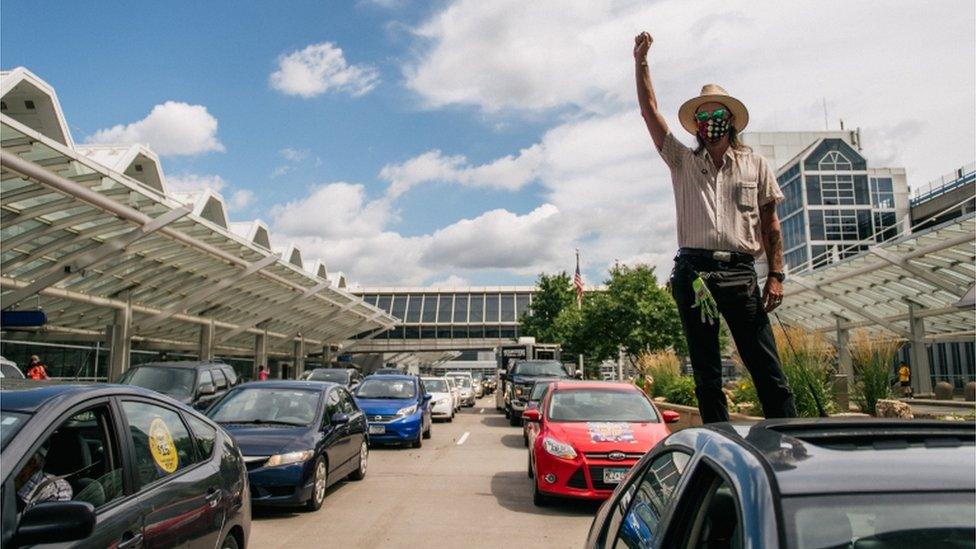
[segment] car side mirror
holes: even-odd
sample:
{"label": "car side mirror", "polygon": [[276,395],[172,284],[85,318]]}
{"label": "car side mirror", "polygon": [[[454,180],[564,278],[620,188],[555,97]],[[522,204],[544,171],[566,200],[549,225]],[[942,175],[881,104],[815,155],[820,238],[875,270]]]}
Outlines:
{"label": "car side mirror", "polygon": [[92,504],[80,501],[57,501],[36,504],[25,511],[19,523],[13,539],[15,546],[68,542],[81,540],[90,536],[94,529],[96,521],[95,511]]}
{"label": "car side mirror", "polygon": [[349,419],[349,415],[341,412],[336,412],[331,416],[330,420],[332,426],[336,426],[348,423],[350,418]]}
{"label": "car side mirror", "polygon": [[541,422],[541,414],[539,410],[530,408],[525,410],[522,414],[522,419],[529,422]]}
{"label": "car side mirror", "polygon": [[202,396],[207,396],[214,395],[216,391],[214,384],[210,383],[200,385],[199,394]]}
{"label": "car side mirror", "polygon": [[423,400],[426,402],[431,400],[432,399],[432,395],[428,393],[425,393],[423,396]]}
{"label": "car side mirror", "polygon": [[669,424],[676,423],[680,421],[681,417],[679,413],[671,410],[666,410],[662,412],[662,416],[665,423]]}

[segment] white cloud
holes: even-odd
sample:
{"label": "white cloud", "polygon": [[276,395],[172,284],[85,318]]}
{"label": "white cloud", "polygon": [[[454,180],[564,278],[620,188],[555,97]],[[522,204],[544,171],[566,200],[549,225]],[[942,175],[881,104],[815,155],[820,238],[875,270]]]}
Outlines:
{"label": "white cloud", "polygon": [[390,217],[388,205],[385,201],[368,201],[362,185],[339,182],[314,187],[308,196],[285,204],[272,207],[271,214],[276,230],[294,237],[316,237],[330,239],[349,238],[380,233]]}
{"label": "white cloud", "polygon": [[452,274],[445,278],[432,280],[426,284],[426,286],[442,288],[458,288],[471,286],[470,280],[464,277]]}
{"label": "white cloud", "polygon": [[253,204],[256,199],[256,197],[252,190],[245,189],[238,189],[231,196],[228,206],[230,210],[242,210]]}
{"label": "white cloud", "polygon": [[379,73],[373,66],[348,64],[341,49],[329,42],[310,45],[303,49],[279,57],[277,70],[270,75],[270,83],[273,88],[287,95],[296,95],[306,98],[315,97],[329,91],[345,92],[355,96],[362,95],[372,90],[379,82]]}
{"label": "white cloud", "polygon": [[288,147],[280,150],[279,153],[284,159],[290,162],[299,162],[307,158],[310,152],[308,149],[296,149]]}
{"label": "white cloud", "polygon": [[217,138],[218,123],[216,118],[210,114],[204,106],[172,101],[155,106],[144,119],[125,125],[121,124],[97,131],[86,139],[86,143],[98,143],[121,144],[141,143],[146,144],[160,155],[193,155],[214,151],[224,151],[224,147]]}
{"label": "white cloud", "polygon": [[473,187],[491,188],[505,190],[517,190],[535,178],[539,166],[540,158],[538,147],[532,147],[521,151],[517,156],[506,156],[480,166],[471,166],[464,156],[445,156],[440,150],[432,150],[399,164],[389,164],[380,171],[380,178],[390,183],[387,194],[391,197],[397,197],[416,185],[427,182],[454,182]]}
{"label": "white cloud", "polygon": [[226,182],[220,175],[204,175],[183,173],[179,175],[167,177],[167,186],[171,192],[186,193],[194,193],[209,190],[218,193],[227,186]]}

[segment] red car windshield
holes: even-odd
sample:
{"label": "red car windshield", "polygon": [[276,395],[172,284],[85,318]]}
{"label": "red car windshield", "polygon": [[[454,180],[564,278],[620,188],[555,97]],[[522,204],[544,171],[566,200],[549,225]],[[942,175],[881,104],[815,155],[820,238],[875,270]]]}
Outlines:
{"label": "red car windshield", "polygon": [[553,393],[549,402],[548,419],[554,422],[657,422],[658,418],[653,406],[643,394],[633,391],[590,389],[576,389],[572,390],[560,390]]}

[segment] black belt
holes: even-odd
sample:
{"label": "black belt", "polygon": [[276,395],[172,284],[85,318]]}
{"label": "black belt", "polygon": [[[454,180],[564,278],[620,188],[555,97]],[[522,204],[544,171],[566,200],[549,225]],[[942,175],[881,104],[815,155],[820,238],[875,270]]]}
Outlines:
{"label": "black belt", "polygon": [[678,252],[679,257],[682,256],[700,257],[710,259],[716,261],[728,263],[754,263],[755,259],[752,255],[743,252],[710,250],[695,248],[689,248],[681,247]]}

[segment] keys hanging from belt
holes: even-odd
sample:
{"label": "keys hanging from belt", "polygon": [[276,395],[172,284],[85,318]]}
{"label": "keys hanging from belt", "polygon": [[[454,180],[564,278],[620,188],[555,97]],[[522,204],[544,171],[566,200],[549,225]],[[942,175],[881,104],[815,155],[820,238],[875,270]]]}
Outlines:
{"label": "keys hanging from belt", "polygon": [[692,282],[695,298],[692,308],[700,308],[701,322],[713,325],[718,318],[719,314],[717,304],[705,281],[701,275],[698,275]]}

